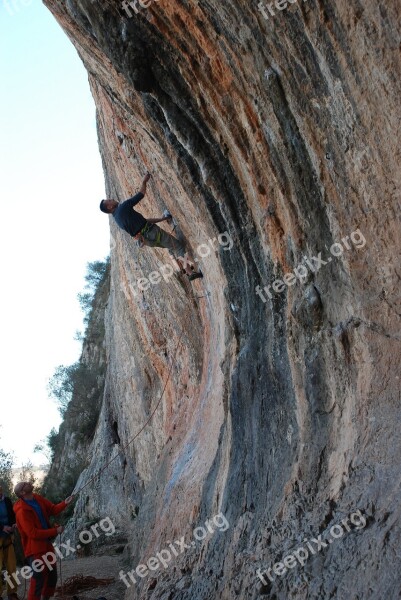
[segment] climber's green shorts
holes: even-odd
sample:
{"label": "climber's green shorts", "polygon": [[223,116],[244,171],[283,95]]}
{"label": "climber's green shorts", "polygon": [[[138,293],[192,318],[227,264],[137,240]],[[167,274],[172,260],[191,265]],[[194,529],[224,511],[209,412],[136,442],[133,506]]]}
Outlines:
{"label": "climber's green shorts", "polygon": [[185,257],[185,249],[183,243],[176,238],[166,232],[155,224],[147,224],[141,232],[145,245],[153,247],[159,247],[167,249],[173,257]]}

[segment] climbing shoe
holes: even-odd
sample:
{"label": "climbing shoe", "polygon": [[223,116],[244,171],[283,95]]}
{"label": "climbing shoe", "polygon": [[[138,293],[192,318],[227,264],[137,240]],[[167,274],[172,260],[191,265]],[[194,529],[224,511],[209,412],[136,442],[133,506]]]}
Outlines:
{"label": "climbing shoe", "polygon": [[167,222],[168,224],[172,224],[172,217],[171,213],[167,210],[165,210],[163,214],[163,217],[167,218]]}
{"label": "climbing shoe", "polygon": [[202,272],[197,272],[199,273],[194,273],[190,275],[188,275],[188,279],[191,281],[192,281],[198,278],[203,278],[203,276]]}

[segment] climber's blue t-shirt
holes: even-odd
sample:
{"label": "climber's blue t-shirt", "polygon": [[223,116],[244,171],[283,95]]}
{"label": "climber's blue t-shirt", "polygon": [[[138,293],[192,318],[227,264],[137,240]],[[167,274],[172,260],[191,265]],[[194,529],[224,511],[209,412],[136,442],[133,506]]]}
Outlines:
{"label": "climber's blue t-shirt", "polygon": [[38,516],[40,521],[43,528],[44,529],[49,529],[49,525],[38,502],[34,499],[32,500],[24,500],[27,504],[33,508]]}
{"label": "climber's blue t-shirt", "polygon": [[144,228],[147,222],[145,218],[139,213],[132,208],[143,199],[144,195],[139,191],[136,195],[120,204],[113,213],[113,216],[117,224],[124,230],[132,236],[134,236]]}

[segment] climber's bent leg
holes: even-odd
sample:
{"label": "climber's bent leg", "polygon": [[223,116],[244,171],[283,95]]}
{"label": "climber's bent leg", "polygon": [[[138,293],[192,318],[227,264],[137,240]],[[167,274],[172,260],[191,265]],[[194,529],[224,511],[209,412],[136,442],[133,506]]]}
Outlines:
{"label": "climber's bent leg", "polygon": [[184,244],[180,240],[169,234],[154,224],[148,230],[143,233],[144,243],[145,245],[153,247],[161,247],[167,249],[170,253],[177,261],[180,267],[186,274],[190,276],[194,274],[194,261],[192,256],[187,252],[186,252]]}
{"label": "climber's bent leg", "polygon": [[168,249],[170,253],[179,256],[185,256],[185,248],[182,242],[176,238],[166,232],[155,224],[152,224],[143,234],[144,244],[153,247],[160,247]]}

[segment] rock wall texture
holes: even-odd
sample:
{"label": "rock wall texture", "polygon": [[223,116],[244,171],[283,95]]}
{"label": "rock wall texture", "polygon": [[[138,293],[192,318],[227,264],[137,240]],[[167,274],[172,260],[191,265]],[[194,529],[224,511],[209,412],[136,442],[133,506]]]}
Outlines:
{"label": "rock wall texture", "polygon": [[[81,484],[98,473],[113,458],[113,464],[82,492],[76,508],[76,522],[108,514],[127,536],[126,563],[131,570],[184,536],[190,546],[164,566],[136,575],[125,597],[167,600],[246,599],[388,599],[399,598],[400,494],[399,372],[400,342],[399,186],[400,182],[400,46],[399,3],[350,0],[302,0],[258,6],[257,1],[161,0],[128,12],[115,0],[100,3],[88,0],[45,1],[75,46],[86,67],[97,109],[99,141],[109,196],[122,200],[133,194],[147,168],[154,174],[141,209],[146,216],[158,216],[167,207],[175,216],[193,252],[203,243],[215,248],[200,261],[206,277],[190,286],[178,274],[140,291],[138,281],[169,262],[165,250],[138,249],[112,222],[111,287],[106,316],[107,377],[101,416],[91,449],[91,466],[82,474]],[[193,543],[195,529],[222,511],[230,526]],[[310,541],[309,558],[277,566],[288,554],[320,535],[334,543],[323,548]],[[331,528],[360,509],[364,526],[346,525],[337,540]],[[167,380],[163,401],[145,430],[128,446],[156,406]],[[233,247],[221,243],[212,240],[227,231]],[[108,226],[99,212],[93,227]]]}

